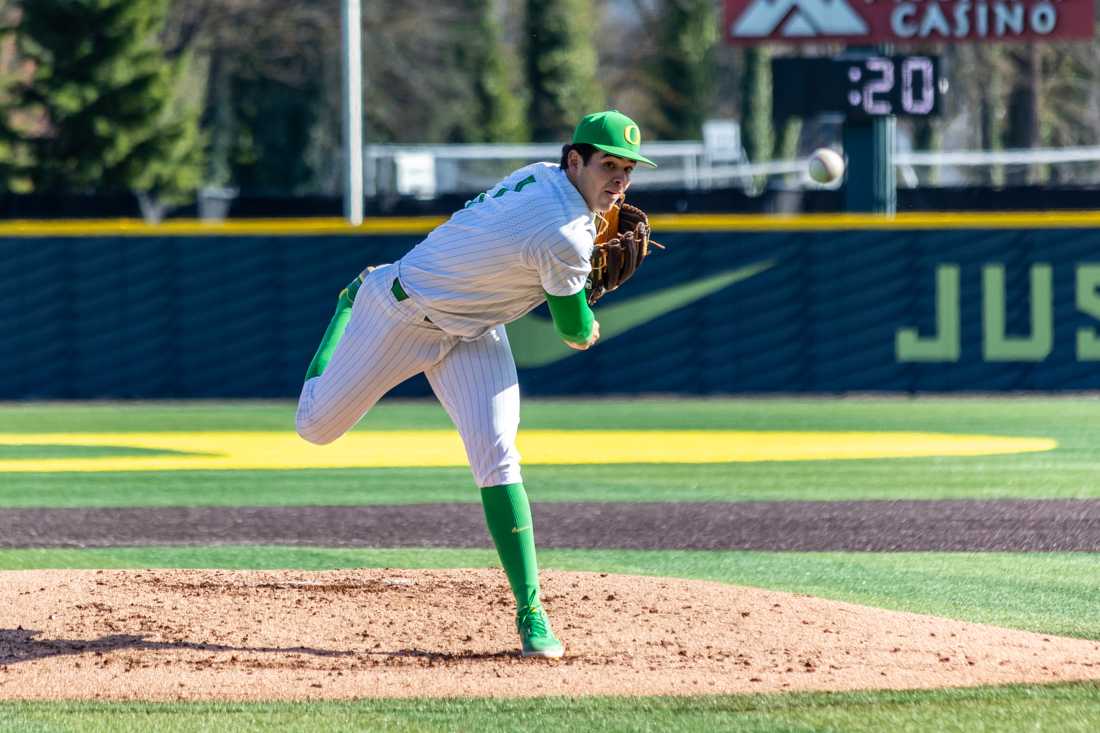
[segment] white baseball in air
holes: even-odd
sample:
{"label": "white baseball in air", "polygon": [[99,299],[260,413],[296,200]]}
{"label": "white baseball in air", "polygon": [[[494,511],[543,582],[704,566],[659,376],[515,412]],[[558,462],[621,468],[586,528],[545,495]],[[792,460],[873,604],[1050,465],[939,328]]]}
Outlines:
{"label": "white baseball in air", "polygon": [[840,154],[830,148],[819,148],[811,154],[808,164],[808,172],[811,179],[819,183],[826,184],[835,182],[843,176],[845,169],[845,163]]}

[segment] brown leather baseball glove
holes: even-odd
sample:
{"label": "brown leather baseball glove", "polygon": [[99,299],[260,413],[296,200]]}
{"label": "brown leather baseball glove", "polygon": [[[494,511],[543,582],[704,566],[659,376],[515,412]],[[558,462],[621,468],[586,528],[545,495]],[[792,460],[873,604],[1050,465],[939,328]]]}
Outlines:
{"label": "brown leather baseball glove", "polygon": [[640,209],[625,202],[611,209],[604,217],[604,225],[596,237],[592,258],[592,269],[587,286],[587,302],[591,306],[607,293],[615,290],[630,279],[649,253],[651,243],[648,216]]}

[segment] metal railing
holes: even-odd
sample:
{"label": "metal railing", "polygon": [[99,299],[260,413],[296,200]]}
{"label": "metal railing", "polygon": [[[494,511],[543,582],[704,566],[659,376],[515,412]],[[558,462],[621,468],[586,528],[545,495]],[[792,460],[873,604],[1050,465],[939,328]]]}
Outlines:
{"label": "metal railing", "polygon": [[[373,145],[364,147],[365,192],[368,197],[389,194],[416,195],[427,198],[446,193],[467,193],[487,189],[516,168],[538,161],[558,162],[562,146],[557,144],[454,144],[450,145]],[[712,179],[704,173],[725,160],[717,160],[697,141],[648,143],[644,154],[658,164],[659,168],[636,177],[634,186],[657,186],[670,182],[692,188],[707,187]]]}
{"label": "metal railing", "polygon": [[[486,190],[516,168],[535,161],[559,161],[561,146],[554,144],[459,144],[455,145],[374,145],[365,147],[365,192],[367,196],[414,195],[425,199],[448,193],[467,193]],[[920,185],[961,185],[999,181],[1014,167],[1030,167],[1039,182],[1054,177],[1061,183],[1073,185],[1100,185],[1100,146],[1086,147],[988,151],[895,152],[894,162],[898,170],[898,185],[905,188]],[[698,140],[648,143],[644,153],[658,164],[658,169],[640,168],[632,181],[635,189],[658,188],[700,189],[738,187],[754,194],[769,186],[799,189],[836,187],[839,183],[824,185],[815,182],[807,175],[807,159],[752,163],[727,151],[718,158]]]}

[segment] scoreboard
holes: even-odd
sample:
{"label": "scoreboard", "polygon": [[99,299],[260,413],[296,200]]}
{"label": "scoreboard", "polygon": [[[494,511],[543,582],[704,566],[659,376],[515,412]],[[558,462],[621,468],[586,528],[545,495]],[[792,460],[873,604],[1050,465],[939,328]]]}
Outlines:
{"label": "scoreboard", "polygon": [[772,59],[773,116],[778,119],[794,116],[808,116],[823,112],[838,112],[853,120],[890,116],[929,117],[939,115],[947,85],[946,79],[942,77],[939,57],[930,55],[899,55],[891,56],[844,55],[830,58],[781,57]]}

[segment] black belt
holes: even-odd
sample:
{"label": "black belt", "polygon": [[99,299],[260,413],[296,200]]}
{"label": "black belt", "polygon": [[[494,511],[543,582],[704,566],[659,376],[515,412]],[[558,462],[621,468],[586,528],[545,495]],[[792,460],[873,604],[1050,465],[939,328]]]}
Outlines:
{"label": "black belt", "polygon": [[[403,288],[398,278],[395,278],[392,283],[391,288],[391,292],[397,302],[401,302],[410,298]],[[424,320],[429,323],[433,323],[426,315]]]}

